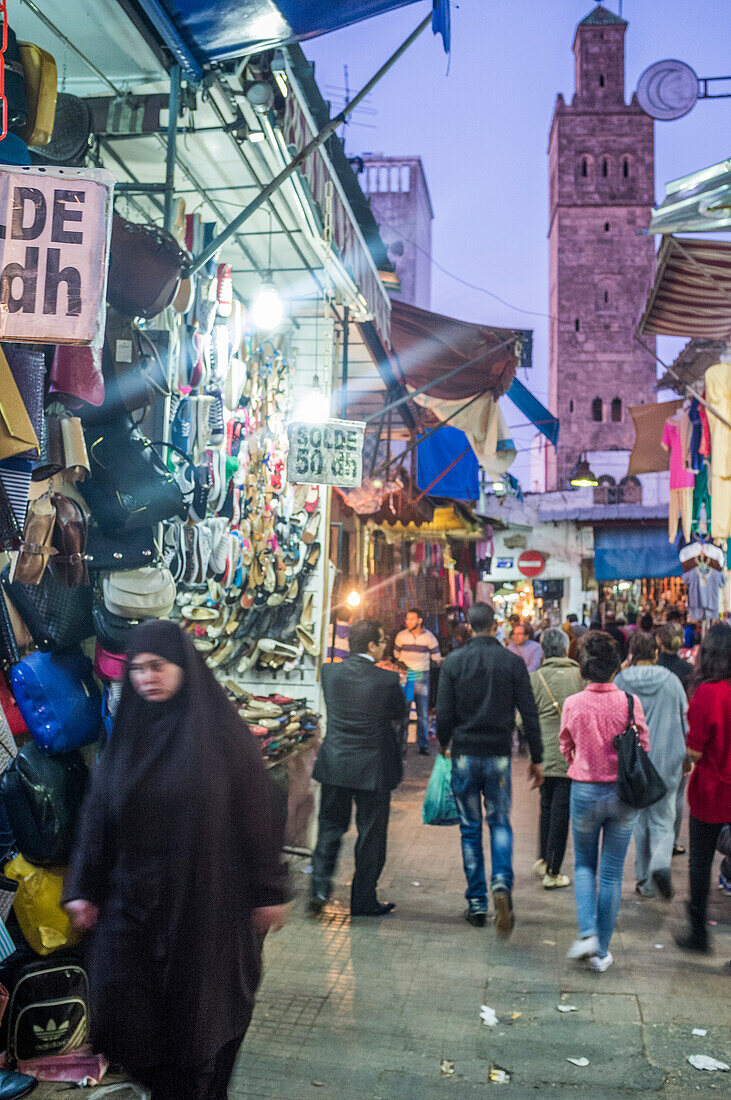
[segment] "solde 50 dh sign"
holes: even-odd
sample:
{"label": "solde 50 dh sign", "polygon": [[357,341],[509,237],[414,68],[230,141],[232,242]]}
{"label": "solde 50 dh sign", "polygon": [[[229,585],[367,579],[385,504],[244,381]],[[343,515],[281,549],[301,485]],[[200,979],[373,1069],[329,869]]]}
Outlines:
{"label": "solde 50 dh sign", "polygon": [[88,345],[100,345],[104,336],[106,286],[114,177],[102,169],[1,167],[0,172],[0,339],[21,342]]}
{"label": "solde 50 dh sign", "polygon": [[287,464],[287,478],[289,482],[326,484],[346,488],[360,487],[362,480],[362,461],[365,427],[365,423],[339,420],[331,420],[323,424],[295,422],[288,426],[289,449]]}

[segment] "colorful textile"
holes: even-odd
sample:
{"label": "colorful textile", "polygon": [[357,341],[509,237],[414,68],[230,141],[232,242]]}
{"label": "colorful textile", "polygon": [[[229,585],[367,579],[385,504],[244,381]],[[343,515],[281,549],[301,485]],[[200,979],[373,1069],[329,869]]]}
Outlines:
{"label": "colorful textile", "polygon": [[[456,500],[477,501],[479,497],[479,470],[477,458],[464,431],[446,424],[430,435],[421,437],[416,451],[417,459],[417,485],[420,490],[427,490],[433,496],[445,497]],[[452,469],[447,468],[453,463]]]}
{"label": "colorful textile", "polygon": [[[624,731],[628,718],[627,696],[614,684],[590,683],[582,692],[568,697],[563,706],[559,739],[562,752],[569,762],[568,778],[585,782],[615,782],[617,778],[617,752],[612,739]],[[634,720],[639,732],[640,744],[649,752],[649,732],[638,696],[634,696]]]}
{"label": "colorful textile", "polygon": [[686,468],[683,442],[682,425],[674,418],[666,421],[664,427],[661,442],[663,449],[670,452],[670,490],[692,489],[694,484],[694,472]]}

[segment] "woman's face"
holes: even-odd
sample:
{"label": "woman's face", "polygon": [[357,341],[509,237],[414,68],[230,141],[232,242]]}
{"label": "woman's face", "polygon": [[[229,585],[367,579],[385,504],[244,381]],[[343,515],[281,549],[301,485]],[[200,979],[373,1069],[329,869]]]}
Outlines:
{"label": "woman's face", "polygon": [[184,676],[182,668],[154,653],[142,653],[134,656],[130,663],[129,669],[130,681],[135,691],[146,701],[161,703],[167,701],[177,694],[182,687]]}

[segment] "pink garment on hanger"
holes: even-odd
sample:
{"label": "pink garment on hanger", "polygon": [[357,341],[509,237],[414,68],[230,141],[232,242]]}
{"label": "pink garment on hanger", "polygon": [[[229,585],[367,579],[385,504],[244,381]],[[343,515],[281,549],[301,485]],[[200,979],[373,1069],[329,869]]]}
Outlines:
{"label": "pink garment on hanger", "polygon": [[686,468],[684,462],[684,451],[680,424],[672,418],[665,422],[661,442],[662,447],[670,453],[670,490],[693,488],[695,481],[695,475],[693,471]]}

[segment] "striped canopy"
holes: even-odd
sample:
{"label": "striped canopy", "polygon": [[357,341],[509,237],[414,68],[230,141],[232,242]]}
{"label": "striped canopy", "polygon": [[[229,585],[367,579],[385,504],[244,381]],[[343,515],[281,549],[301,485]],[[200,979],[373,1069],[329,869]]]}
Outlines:
{"label": "striped canopy", "polygon": [[638,327],[638,333],[719,339],[731,338],[731,241],[668,237],[663,238],[658,254],[655,282]]}

